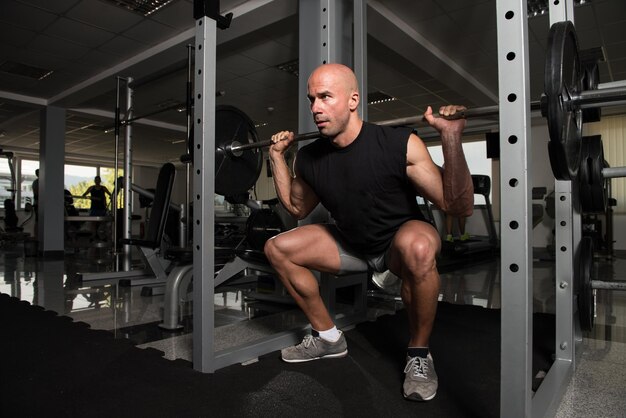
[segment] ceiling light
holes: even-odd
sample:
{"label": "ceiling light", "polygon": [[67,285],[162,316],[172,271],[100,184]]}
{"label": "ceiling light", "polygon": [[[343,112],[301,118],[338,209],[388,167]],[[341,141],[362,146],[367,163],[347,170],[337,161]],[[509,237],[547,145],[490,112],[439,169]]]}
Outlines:
{"label": "ceiling light", "polygon": [[294,60],[279,64],[274,67],[297,77],[299,76],[299,60]]}
{"label": "ceiling light", "polygon": [[0,71],[20,76],[32,78],[37,80],[41,80],[47,77],[54,72],[53,70],[45,69],[38,67],[33,66],[22,63],[11,61],[4,61],[0,66]]}
{"label": "ceiling light", "polygon": [[376,92],[369,93],[368,96],[368,105],[373,105],[394,101],[398,99],[394,97],[380,91],[374,91]]}
{"label": "ceiling light", "polygon": [[143,15],[144,16],[148,16],[154,13],[160,9],[173,1],[174,0],[105,0],[117,6]]}

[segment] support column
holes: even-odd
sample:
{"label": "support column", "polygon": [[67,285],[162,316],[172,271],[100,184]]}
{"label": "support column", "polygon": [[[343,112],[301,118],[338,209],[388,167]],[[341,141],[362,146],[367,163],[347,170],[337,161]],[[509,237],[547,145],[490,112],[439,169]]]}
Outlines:
{"label": "support column", "polygon": [[66,112],[64,108],[49,106],[41,111],[40,130],[40,166],[39,195],[37,235],[39,242],[39,252],[45,255],[53,255],[62,256],[64,252],[64,171]]}
{"label": "support column", "polygon": [[[124,206],[123,213],[123,224],[122,239],[130,239],[132,235],[132,231],[133,195],[131,189],[131,185],[133,181],[132,170],[132,123],[128,123],[125,127],[124,156],[124,197],[123,202]],[[133,107],[134,91],[131,85],[134,78],[128,77],[126,84],[126,111],[125,116],[126,120],[130,120],[133,116]],[[132,245],[125,244],[123,247],[123,271],[130,271],[132,259]]]}
{"label": "support column", "polygon": [[[195,43],[195,84],[194,129],[193,204],[193,275],[194,279],[193,300],[193,366],[195,370],[206,373],[215,371],[217,367],[215,356],[214,337],[214,242],[215,230],[214,226],[215,164],[215,110],[217,21],[206,16],[203,9],[201,16],[194,12],[196,20]],[[196,0],[196,9],[201,1]]]}
{"label": "support column", "polygon": [[[298,128],[299,134],[318,130],[311,114],[307,94],[307,86],[308,78],[312,71],[320,65],[328,63],[341,63],[353,68],[353,49],[352,38],[353,15],[352,0],[300,0],[299,7],[299,111]],[[308,217],[298,223],[298,225],[324,222],[328,222],[328,213],[320,204]],[[298,148],[302,147],[312,141],[299,141]],[[367,81],[358,80],[363,84]]]}
{"label": "support column", "polygon": [[[300,0],[299,7],[299,133],[315,131],[317,129],[312,118],[306,93],[308,77],[312,71],[320,65],[327,63],[341,63],[353,68],[352,25],[353,21],[352,2],[348,0]],[[306,141],[298,142],[299,147],[303,146]]]}
{"label": "support column", "polygon": [[368,121],[368,107],[367,68],[367,0],[354,0],[354,30],[353,34],[354,42],[354,69],[359,85],[360,96],[359,113],[364,121]]}
{"label": "support column", "polygon": [[530,131],[530,100],[528,50],[528,33],[526,0],[502,0],[497,2],[499,113],[501,162],[501,196],[507,196],[501,202],[501,352],[500,415],[508,417],[527,417],[531,415],[532,401],[532,355],[533,339],[532,329],[533,301],[531,195],[532,186],[529,176],[532,166],[528,153],[532,150]]}

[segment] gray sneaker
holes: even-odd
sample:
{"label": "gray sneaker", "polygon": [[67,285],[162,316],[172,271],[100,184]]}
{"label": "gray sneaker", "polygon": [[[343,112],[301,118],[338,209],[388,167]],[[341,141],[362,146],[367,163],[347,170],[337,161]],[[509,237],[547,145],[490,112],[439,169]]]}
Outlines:
{"label": "gray sneaker", "polygon": [[286,348],[281,351],[282,360],[286,362],[293,363],[305,362],[319,359],[344,357],[348,354],[346,339],[340,330],[340,338],[335,342],[330,342],[319,337],[319,333],[313,330],[311,335],[306,335],[300,344]]}
{"label": "gray sneaker", "polygon": [[417,357],[407,357],[407,363],[404,370],[405,374],[405,380],[403,386],[404,397],[409,400],[422,401],[427,401],[433,399],[436,394],[438,386],[438,379],[436,374],[432,357],[429,352],[427,358]]}

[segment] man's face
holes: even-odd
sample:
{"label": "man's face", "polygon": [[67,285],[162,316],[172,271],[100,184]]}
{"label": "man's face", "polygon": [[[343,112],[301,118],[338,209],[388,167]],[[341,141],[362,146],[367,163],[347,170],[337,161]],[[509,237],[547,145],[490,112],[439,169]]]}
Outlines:
{"label": "man's face", "polygon": [[317,71],[309,78],[308,87],[308,96],[313,117],[319,132],[326,137],[332,137],[336,136],[344,130],[350,118],[350,111],[349,106],[350,96],[345,85],[341,84],[341,78],[333,76],[332,72],[326,71]]}

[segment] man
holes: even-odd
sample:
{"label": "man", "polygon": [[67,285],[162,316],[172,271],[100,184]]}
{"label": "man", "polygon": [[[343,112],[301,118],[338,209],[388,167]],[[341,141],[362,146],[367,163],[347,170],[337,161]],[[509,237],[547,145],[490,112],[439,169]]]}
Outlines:
{"label": "man", "polygon": [[[429,106],[424,116],[430,125],[440,132],[446,169],[441,169],[434,164],[425,145],[417,135],[406,128],[387,128],[363,122],[357,112],[360,97],[355,75],[348,67],[338,64],[326,64],[314,70],[308,81],[308,96],[314,120],[322,138],[300,149],[295,162],[295,176],[291,176],[283,155],[294,139],[293,133],[284,131],[273,135],[269,153],[277,195],[288,212],[297,219],[305,218],[320,201],[335,219],[335,225],[309,224],[283,233],[267,241],[265,252],[280,279],[310,321],[313,333],[305,337],[301,344],[281,350],[282,358],[288,363],[347,356],[347,344],[341,331],[337,330],[321,298],[317,281],[309,269],[332,273],[365,270],[368,266],[377,271],[389,270],[402,279],[401,296],[409,316],[409,339],[403,396],[412,400],[430,400],[435,396],[438,382],[428,344],[436,312],[440,282],[434,259],[442,246],[437,230],[423,219],[416,202],[416,192],[446,212],[468,217],[473,211],[473,186],[461,146],[461,134],[466,122],[434,117]],[[440,114],[451,115],[463,107],[447,106],[440,109]]]}
{"label": "man", "polygon": [[[35,215],[35,220],[37,223],[38,219],[39,196],[39,169],[35,169],[35,175],[36,177],[32,183],[33,201],[33,208]],[[35,234],[37,234],[37,229],[35,226]]]}
{"label": "man", "polygon": [[83,193],[83,197],[89,194],[91,201],[90,212],[89,216],[104,216],[107,214],[106,201],[106,196],[107,194],[110,198],[112,194],[108,191],[107,187],[101,184],[101,176],[94,176],[94,182],[95,184],[91,186]]}

